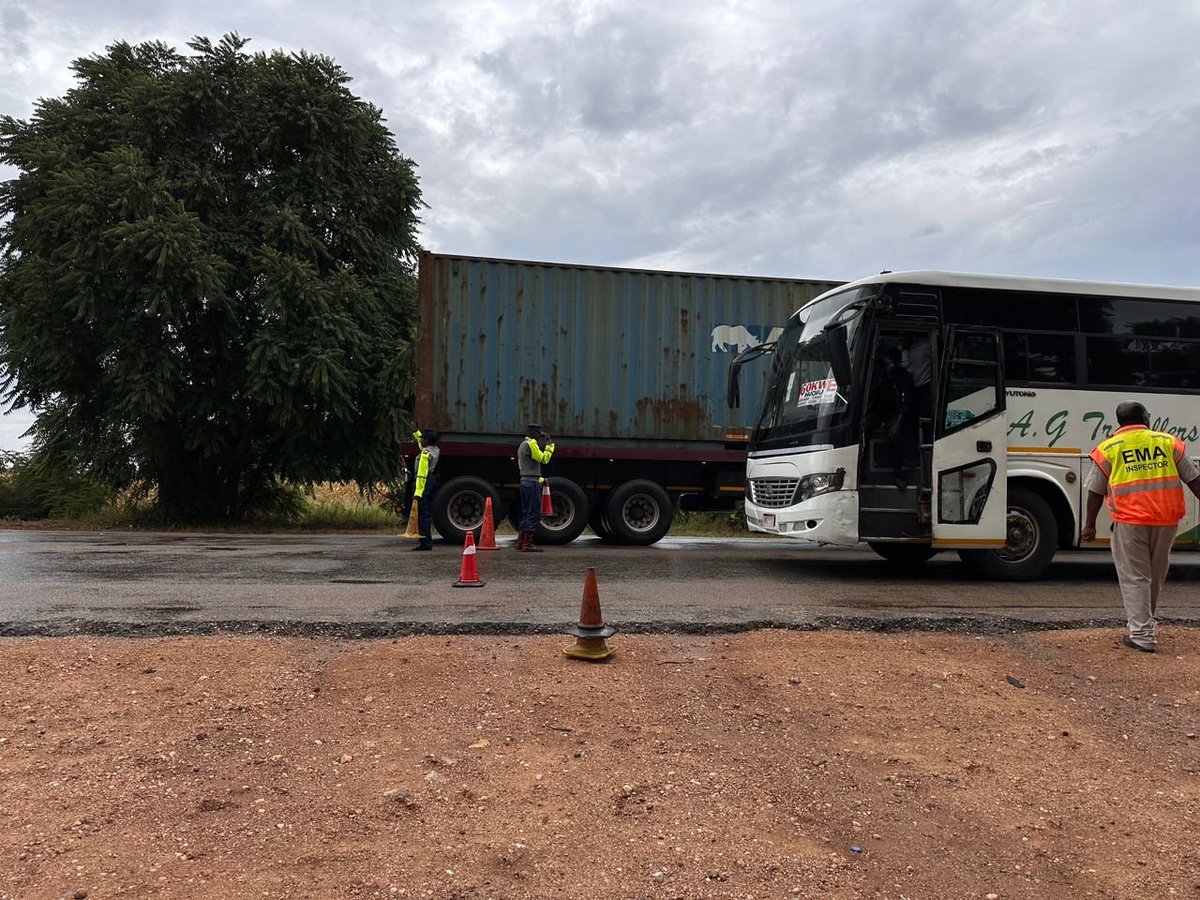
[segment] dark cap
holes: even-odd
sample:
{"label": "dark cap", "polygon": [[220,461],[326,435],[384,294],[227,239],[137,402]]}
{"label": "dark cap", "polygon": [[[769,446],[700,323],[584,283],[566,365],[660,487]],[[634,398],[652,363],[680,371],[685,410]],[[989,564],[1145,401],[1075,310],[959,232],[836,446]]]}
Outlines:
{"label": "dark cap", "polygon": [[440,438],[440,433],[435,429],[429,428],[427,429],[421,429],[421,433],[424,443],[432,445],[436,445]]}
{"label": "dark cap", "polygon": [[542,425],[537,423],[531,423],[526,426],[526,432],[532,431],[539,432],[543,431]]}

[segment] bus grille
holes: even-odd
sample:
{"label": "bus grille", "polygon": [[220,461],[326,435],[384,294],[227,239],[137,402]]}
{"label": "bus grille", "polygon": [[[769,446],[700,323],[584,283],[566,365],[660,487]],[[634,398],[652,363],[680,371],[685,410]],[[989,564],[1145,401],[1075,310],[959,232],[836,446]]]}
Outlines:
{"label": "bus grille", "polygon": [[750,481],[752,503],[758,506],[768,508],[779,508],[792,505],[797,488],[799,484],[799,479],[787,478],[757,478]]}

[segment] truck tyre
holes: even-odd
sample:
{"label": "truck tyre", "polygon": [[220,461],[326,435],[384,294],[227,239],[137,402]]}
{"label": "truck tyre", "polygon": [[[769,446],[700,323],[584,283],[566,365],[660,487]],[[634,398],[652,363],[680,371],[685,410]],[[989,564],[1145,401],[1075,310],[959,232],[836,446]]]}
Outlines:
{"label": "truck tyre", "polygon": [[916,565],[926,562],[935,555],[938,551],[929,545],[882,542],[868,542],[868,546],[877,554],[884,559],[890,562],[901,565]]}
{"label": "truck tyre", "polygon": [[669,495],[659,484],[641,479],[623,483],[611,491],[607,505],[607,522],[616,540],[622,544],[646,546],[657,542],[668,532],[672,521],[673,509]]}
{"label": "truck tyre", "polygon": [[1044,573],[1058,546],[1058,525],[1050,506],[1038,493],[1027,488],[1010,488],[1008,499],[1006,534],[1006,547],[1002,550],[960,550],[959,554],[964,563],[986,578],[1001,581],[1026,581],[1036,579]]}
{"label": "truck tyre", "polygon": [[585,492],[575,482],[564,478],[552,477],[548,479],[554,513],[550,515],[544,515],[535,533],[535,542],[550,545],[563,545],[571,542],[587,527],[589,506]]}
{"label": "truck tyre", "polygon": [[432,514],[433,523],[437,531],[447,542],[463,544],[467,531],[478,531],[482,526],[487,498],[491,497],[493,510],[493,525],[497,516],[501,515],[501,508],[498,494],[488,482],[480,478],[471,476],[461,476],[452,479],[438,489]]}
{"label": "truck tyre", "polygon": [[594,534],[606,543],[615,543],[616,539],[607,517],[607,495],[599,495],[593,501],[588,524]]}

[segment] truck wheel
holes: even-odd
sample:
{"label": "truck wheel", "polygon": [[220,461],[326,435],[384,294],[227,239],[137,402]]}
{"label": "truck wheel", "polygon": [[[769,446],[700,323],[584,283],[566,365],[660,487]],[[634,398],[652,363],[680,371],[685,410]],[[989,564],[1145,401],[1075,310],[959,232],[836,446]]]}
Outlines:
{"label": "truck wheel", "polygon": [[1058,545],[1058,526],[1054,515],[1048,503],[1034,491],[1020,487],[1009,489],[1006,534],[1006,547],[1002,550],[960,550],[959,555],[967,565],[986,578],[1002,581],[1027,581],[1040,577],[1048,566]]}
{"label": "truck wheel", "polygon": [[568,479],[551,477],[549,481],[553,513],[542,517],[539,525],[535,532],[535,541],[549,545],[561,545],[569,543],[579,536],[587,525],[589,504],[585,493],[576,483]]}
{"label": "truck wheel", "polygon": [[634,480],[623,483],[611,491],[607,505],[607,521],[617,541],[624,544],[646,546],[657,542],[668,532],[672,521],[673,511],[670,497],[660,485],[647,480]]}
{"label": "truck wheel", "polygon": [[599,495],[593,501],[588,524],[594,534],[606,543],[615,543],[616,539],[607,517],[607,495]]}
{"label": "truck wheel", "polygon": [[460,476],[452,479],[438,489],[432,514],[434,527],[446,541],[460,544],[464,542],[466,533],[480,529],[483,522],[487,497],[491,497],[494,520],[500,507],[498,494],[486,480],[472,476]]}
{"label": "truck wheel", "polygon": [[934,556],[939,551],[927,545],[881,542],[868,542],[868,546],[877,554],[887,561],[902,565],[917,565],[925,562]]}

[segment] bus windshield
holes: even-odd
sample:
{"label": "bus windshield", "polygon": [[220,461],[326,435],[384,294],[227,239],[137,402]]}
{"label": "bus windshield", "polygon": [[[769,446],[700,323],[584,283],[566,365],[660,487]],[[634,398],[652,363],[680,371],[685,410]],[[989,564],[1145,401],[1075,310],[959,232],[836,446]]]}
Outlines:
{"label": "bus windshield", "polygon": [[790,319],[776,345],[775,362],[762,413],[751,441],[751,449],[804,446],[834,443],[834,430],[850,424],[853,411],[853,385],[839,383],[834,373],[835,334],[824,329],[830,322],[845,321],[845,328],[839,330],[845,337],[848,356],[853,360],[856,341],[864,316],[848,311],[839,316],[850,304],[875,294],[874,285],[841,292],[806,306]]}

